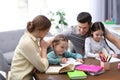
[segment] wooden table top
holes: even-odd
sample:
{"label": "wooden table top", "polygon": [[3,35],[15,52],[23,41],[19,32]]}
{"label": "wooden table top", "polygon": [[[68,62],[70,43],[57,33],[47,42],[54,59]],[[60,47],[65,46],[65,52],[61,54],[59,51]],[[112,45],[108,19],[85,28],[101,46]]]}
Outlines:
{"label": "wooden table top", "polygon": [[[117,66],[119,62],[113,62],[115,63],[110,63],[110,70],[105,71],[103,74],[97,75],[96,76],[88,75],[86,79],[84,80],[120,80],[120,70],[117,69]],[[66,73],[62,74],[58,74],[54,75],[53,74],[49,75],[51,74],[40,73],[36,73],[35,75],[35,79],[38,80],[69,80],[69,78]],[[89,64],[100,65],[100,61],[97,60],[93,58],[89,58],[85,59],[85,64]]]}

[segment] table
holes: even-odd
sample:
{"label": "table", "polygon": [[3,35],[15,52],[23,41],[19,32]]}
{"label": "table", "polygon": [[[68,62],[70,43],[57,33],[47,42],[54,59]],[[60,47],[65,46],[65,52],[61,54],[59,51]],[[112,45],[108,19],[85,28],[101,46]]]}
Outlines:
{"label": "table", "polygon": [[[84,80],[120,80],[120,70],[117,69],[117,64],[120,62],[113,62],[115,63],[110,63],[110,70],[106,71],[105,72],[105,73],[98,75],[94,76],[90,75],[87,76],[87,79]],[[66,73],[62,74],[50,75],[51,74],[40,73],[36,73],[35,75],[35,79],[38,80],[69,80],[69,78]],[[93,58],[86,58],[85,60],[85,64],[91,64],[100,65],[100,61]]]}

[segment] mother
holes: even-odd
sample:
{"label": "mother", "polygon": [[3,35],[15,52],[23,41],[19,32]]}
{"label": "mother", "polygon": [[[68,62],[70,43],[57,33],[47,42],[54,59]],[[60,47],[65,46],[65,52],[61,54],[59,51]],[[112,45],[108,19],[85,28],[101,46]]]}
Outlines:
{"label": "mother", "polygon": [[46,55],[47,51],[48,43],[43,40],[43,39],[50,29],[51,25],[51,23],[48,18],[42,15],[39,15],[37,16],[32,20],[34,21],[28,22],[27,26],[27,30],[21,38],[15,50],[14,56],[12,62],[10,74],[8,76],[8,80],[33,80],[33,78],[32,74],[31,74],[35,67],[38,71],[43,72],[47,69],[48,65],[48,61]]}

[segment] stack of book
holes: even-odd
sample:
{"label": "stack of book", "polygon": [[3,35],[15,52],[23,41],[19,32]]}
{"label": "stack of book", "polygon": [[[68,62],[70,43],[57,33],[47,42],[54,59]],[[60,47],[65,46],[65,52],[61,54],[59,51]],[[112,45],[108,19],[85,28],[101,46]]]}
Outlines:
{"label": "stack of book", "polygon": [[87,74],[83,71],[75,70],[73,71],[67,72],[68,77],[72,80],[72,79],[76,80],[81,79],[86,79],[87,78]]}
{"label": "stack of book", "polygon": [[103,67],[96,65],[86,64],[82,64],[78,66],[77,65],[75,69],[77,70],[84,71],[91,75],[97,75],[103,73],[104,73]]}

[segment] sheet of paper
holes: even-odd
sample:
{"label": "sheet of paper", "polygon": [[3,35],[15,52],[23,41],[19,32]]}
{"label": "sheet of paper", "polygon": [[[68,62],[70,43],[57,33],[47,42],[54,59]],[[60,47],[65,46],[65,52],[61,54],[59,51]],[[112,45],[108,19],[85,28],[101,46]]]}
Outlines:
{"label": "sheet of paper", "polygon": [[59,65],[64,66],[71,64],[78,65],[83,64],[81,62],[77,62],[74,58],[68,58],[68,61],[64,64],[62,63]]}
{"label": "sheet of paper", "polygon": [[118,58],[116,58],[112,57],[110,61],[110,63],[116,62],[120,62],[120,59]]}

